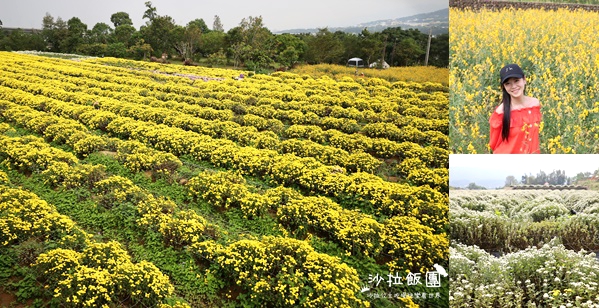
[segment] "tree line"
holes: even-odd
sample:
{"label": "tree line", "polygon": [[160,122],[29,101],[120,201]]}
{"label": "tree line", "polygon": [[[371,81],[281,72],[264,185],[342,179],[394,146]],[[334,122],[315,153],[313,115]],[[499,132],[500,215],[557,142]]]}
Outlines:
{"label": "tree line", "polygon": [[[583,180],[592,180],[599,181],[599,168],[593,172],[579,172],[576,176],[570,177],[566,176],[565,170],[554,170],[550,173],[547,173],[541,170],[535,175],[531,173],[522,175],[520,179],[519,179],[512,175],[506,176],[504,188],[505,187],[520,185],[571,185]],[[473,182],[464,188],[471,190],[484,190],[488,188],[478,185],[474,182]],[[458,187],[451,187],[451,189],[463,189]]]}
{"label": "tree line", "polygon": [[575,177],[567,177],[564,170],[555,170],[548,174],[543,171],[541,171],[535,175],[531,174],[526,175],[522,175],[520,182],[513,176],[506,177],[505,185],[509,186],[521,184],[532,185],[542,185],[546,184],[553,185],[568,185],[579,182],[578,181],[591,179],[596,180],[599,178],[599,168],[593,172],[581,172],[577,173]]}
{"label": "tree line", "polygon": [[570,185],[573,179],[566,176],[565,170],[555,170],[548,174],[543,171],[541,171],[535,175],[531,174],[525,175],[527,174],[522,175],[520,182],[513,176],[506,177],[505,186],[511,186],[520,184],[533,185],[542,185],[546,184],[553,185]]}
{"label": "tree line", "polygon": [[[214,66],[232,65],[258,71],[292,66],[297,63],[320,64],[346,64],[349,58],[360,57],[368,64],[383,59],[392,66],[424,65],[429,36],[415,29],[388,28],[380,32],[370,32],[366,29],[357,35],[340,31],[332,32],[324,27],[314,34],[273,34],[263,23],[262,17],[243,18],[239,25],[225,32],[218,15],[214,16],[212,27],[208,27],[203,19],[192,20],[184,26],[176,24],[172,17],[158,14],[158,10],[148,0],[143,17],[145,23],[139,30],[135,28],[129,14],[125,12],[117,12],[111,15],[111,25],[101,22],[94,25],[91,29],[76,16],[65,22],[61,17],[55,18],[48,13],[43,18],[41,31],[31,33],[20,30],[8,32],[0,31],[0,50],[33,50],[140,59],[148,59],[153,56],[158,57],[165,53],[190,63],[201,61]],[[449,34],[443,34],[431,38],[428,65],[447,67],[449,60]]]}

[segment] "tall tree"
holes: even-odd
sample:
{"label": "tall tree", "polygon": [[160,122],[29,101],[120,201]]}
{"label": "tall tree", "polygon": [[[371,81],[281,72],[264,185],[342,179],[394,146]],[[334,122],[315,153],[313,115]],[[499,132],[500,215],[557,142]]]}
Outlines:
{"label": "tall tree", "polygon": [[383,47],[384,43],[382,37],[379,33],[370,33],[365,27],[362,31],[358,37],[361,39],[359,45],[364,58],[367,64],[369,64],[381,58],[381,54],[380,53]]}
{"label": "tall tree", "polygon": [[549,184],[556,185],[563,185],[566,183],[567,179],[565,172],[566,171],[560,170],[553,170],[548,176],[548,180]]}
{"label": "tall tree", "polygon": [[42,35],[47,45],[51,51],[60,52],[66,51],[63,44],[66,39],[68,35],[68,29],[67,24],[60,16],[56,20],[47,12],[42,21]]}
{"label": "tall tree", "polygon": [[65,40],[68,36],[68,26],[66,22],[60,17],[59,16],[56,20],[54,29],[55,31],[55,39],[57,44],[58,44],[56,49],[55,50],[59,52],[65,52],[67,51],[65,46],[64,45]]}
{"label": "tall tree", "polygon": [[197,19],[190,21],[186,26],[186,28],[190,28],[191,27],[199,29],[202,34],[205,34],[211,31],[208,27],[203,19]]}
{"label": "tall tree", "polygon": [[100,23],[96,23],[90,32],[90,43],[92,43],[107,44],[109,39],[113,34],[113,30],[112,29],[108,24],[101,22]]}
{"label": "tall tree", "polygon": [[175,41],[172,36],[176,26],[174,20],[169,16],[154,16],[147,26],[143,26],[141,30],[142,36],[147,43],[150,44],[156,55],[160,55],[163,53],[170,53]]}
{"label": "tall tree", "polygon": [[110,19],[114,26],[116,28],[122,25],[133,25],[133,23],[128,13],[124,12],[117,12],[113,14],[112,14]]}
{"label": "tall tree", "polygon": [[235,59],[241,60],[249,69],[256,70],[260,70],[269,66],[272,61],[274,46],[274,41],[272,38],[272,34],[263,24],[262,16],[256,17],[251,16],[242,20],[239,26],[229,31],[235,42],[230,45],[230,49],[233,54]]}
{"label": "tall tree", "polygon": [[425,53],[424,47],[417,41],[413,37],[409,37],[400,41],[396,49],[396,53],[395,55],[399,60],[400,65],[403,65],[407,66],[419,64],[419,60]]}
{"label": "tall tree", "polygon": [[55,35],[54,30],[55,24],[54,17],[52,16],[47,12],[43,18],[42,23],[42,36],[46,42],[47,45],[51,48],[53,48],[55,43]]}
{"label": "tall tree", "polygon": [[509,186],[517,185],[518,183],[517,179],[514,176],[510,175],[506,177],[505,184],[506,187]]}
{"label": "tall tree", "polygon": [[221,21],[220,17],[217,15],[215,15],[214,18],[213,25],[212,29],[213,31],[224,32],[224,28]]}
{"label": "tall tree", "polygon": [[132,25],[124,24],[115,28],[114,33],[114,41],[117,43],[121,43],[125,45],[126,46],[131,46],[133,39],[134,34],[136,33],[136,30]]}
{"label": "tall tree", "polygon": [[78,17],[73,17],[67,21],[67,25],[68,33],[63,44],[64,50],[62,50],[70,53],[75,52],[78,46],[84,43],[86,39],[87,25],[82,22]]}
{"label": "tall tree", "polygon": [[112,43],[121,43],[127,47],[131,46],[133,43],[132,35],[137,31],[133,26],[133,23],[131,19],[129,14],[125,12],[117,12],[112,14],[110,19],[114,26],[114,29],[112,39]]}
{"label": "tall tree", "polygon": [[344,51],[341,60],[340,64],[346,65],[348,59],[352,58],[357,57],[364,59],[366,59],[362,52],[361,39],[360,35],[348,34],[347,33],[342,37],[340,38]]}
{"label": "tall tree", "polygon": [[222,50],[226,49],[227,43],[227,34],[223,32],[215,31],[210,31],[210,32],[202,35],[201,40],[201,44],[199,47],[199,52],[202,56],[206,57],[212,54],[217,53]]}
{"label": "tall tree", "polygon": [[174,42],[174,46],[177,51],[182,58],[186,61],[191,60],[198,51],[199,51],[200,41],[203,32],[201,28],[202,26],[206,26],[203,20],[196,20],[195,22],[191,22],[184,28],[180,26],[176,26],[172,31],[172,35]]}
{"label": "tall tree", "polygon": [[164,53],[171,53],[177,38],[173,38],[173,35],[179,35],[174,19],[169,16],[161,16],[157,14],[157,9],[153,7],[151,1],[145,2],[146,10],[143,15],[143,19],[148,19],[145,26],[142,26],[140,30],[142,37],[146,43],[150,44],[155,55],[160,55]]}
{"label": "tall tree", "polygon": [[227,53],[229,57],[233,59],[234,65],[236,68],[242,60],[241,58],[243,51],[244,44],[243,41],[243,32],[242,27],[238,26],[233,28],[232,28],[227,32],[226,39],[226,46],[228,46]]}
{"label": "tall tree", "polygon": [[283,34],[275,36],[277,60],[280,64],[287,67],[291,67],[294,63],[304,56],[307,46],[303,40],[297,36],[290,34]]}
{"label": "tall tree", "polygon": [[335,60],[343,57],[344,50],[342,45],[340,41],[326,28],[322,28],[324,29],[319,29],[315,36],[311,37],[307,43],[310,53],[311,59],[316,63],[335,63]]}
{"label": "tall tree", "polygon": [[147,1],[146,3],[145,1],[146,10],[144,13],[142,18],[144,19],[148,18],[150,23],[151,22],[157,17],[158,17],[156,8],[152,6],[152,2],[151,1]]}

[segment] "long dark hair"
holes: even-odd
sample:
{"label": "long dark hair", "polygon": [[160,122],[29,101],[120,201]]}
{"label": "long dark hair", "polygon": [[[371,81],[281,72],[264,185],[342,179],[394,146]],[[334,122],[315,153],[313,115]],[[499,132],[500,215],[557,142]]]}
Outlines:
{"label": "long dark hair", "polygon": [[[502,133],[502,140],[507,141],[509,136],[510,131],[511,115],[511,97],[505,88],[503,84],[501,85],[502,91],[503,114]],[[524,96],[526,93],[526,85],[524,85],[523,94]],[[525,79],[524,75],[521,79]]]}
{"label": "long dark hair", "polygon": [[503,110],[502,136],[502,140],[504,141],[508,141],[509,133],[510,133],[511,111],[511,97],[503,85],[501,85],[503,94],[502,96]]}

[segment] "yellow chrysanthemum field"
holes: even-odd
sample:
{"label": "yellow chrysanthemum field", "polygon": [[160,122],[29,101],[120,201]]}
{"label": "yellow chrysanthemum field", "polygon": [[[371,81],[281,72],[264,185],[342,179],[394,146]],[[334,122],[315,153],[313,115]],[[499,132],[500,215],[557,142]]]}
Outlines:
{"label": "yellow chrysanthemum field", "polygon": [[66,60],[24,54],[0,52],[0,227],[1,277],[32,288],[10,295],[41,304],[75,307],[183,307],[258,306],[279,307],[435,307],[448,302],[448,280],[438,272],[439,266],[448,267],[448,87],[436,82],[389,81],[381,78],[311,76],[307,74],[275,73],[270,76],[230,70],[166,65],[109,58]]}

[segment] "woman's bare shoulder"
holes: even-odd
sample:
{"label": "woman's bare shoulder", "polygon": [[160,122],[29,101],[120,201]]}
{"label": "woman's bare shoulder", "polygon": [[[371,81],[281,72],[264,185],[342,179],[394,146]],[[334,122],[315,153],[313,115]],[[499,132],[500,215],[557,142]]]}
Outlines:
{"label": "woman's bare shoulder", "polygon": [[528,105],[529,107],[533,107],[540,106],[540,102],[537,98],[533,97],[528,97]]}
{"label": "woman's bare shoulder", "polygon": [[499,114],[503,114],[503,109],[504,111],[503,104],[502,102],[495,110],[495,112]]}

